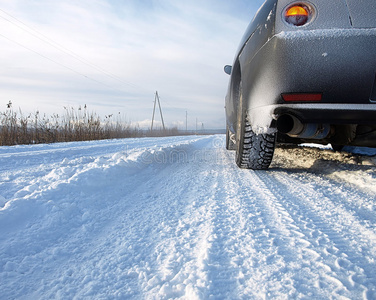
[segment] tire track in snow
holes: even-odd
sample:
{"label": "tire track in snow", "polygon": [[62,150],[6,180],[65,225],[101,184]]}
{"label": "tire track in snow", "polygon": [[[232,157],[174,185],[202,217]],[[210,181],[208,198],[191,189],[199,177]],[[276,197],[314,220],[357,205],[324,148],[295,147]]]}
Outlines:
{"label": "tire track in snow", "polygon": [[[315,188],[320,190],[323,195],[330,199],[338,205],[342,206],[347,210],[358,216],[362,223],[376,224],[376,205],[375,201],[376,193],[376,189],[370,189],[376,179],[375,165],[362,165],[355,162],[364,160],[368,157],[362,158],[346,153],[339,153],[326,150],[299,147],[299,148],[290,149],[288,153],[286,149],[277,149],[274,165],[274,169],[283,172],[287,171],[286,176],[291,176],[304,184],[315,183]],[[308,167],[306,162],[301,160],[306,160],[311,167]],[[317,156],[316,160],[309,156]],[[346,174],[346,176],[340,175],[337,174]],[[305,157],[304,152],[308,152]],[[333,153],[333,157],[329,156]]]}
{"label": "tire track in snow", "polygon": [[[171,165],[158,177],[162,186],[161,191],[157,190],[159,202],[164,202],[167,198],[171,203],[164,208],[165,215],[161,224],[160,236],[155,247],[153,272],[154,276],[148,281],[141,284],[146,291],[150,298],[157,298],[161,299],[185,297],[191,299],[202,299],[204,290],[207,285],[206,278],[206,263],[208,250],[211,246],[210,240],[212,229],[211,219],[213,202],[212,191],[215,186],[211,185],[213,181],[213,174],[201,164],[197,163],[197,159],[205,160],[205,157],[191,156],[198,154],[188,148],[188,163],[179,163]],[[211,138],[207,143],[212,144]],[[205,154],[205,151],[198,155]]]}
{"label": "tire track in snow", "polygon": [[315,270],[322,270],[317,278],[317,288],[333,291],[329,295],[345,296],[351,298],[357,298],[364,297],[369,300],[375,297],[376,283],[374,276],[376,249],[376,235],[373,231],[363,226],[347,211],[323,195],[320,191],[320,184],[312,186],[312,183],[307,184],[298,179],[294,179],[291,173],[269,171],[258,175],[269,190],[273,192],[276,200],[291,217],[294,225],[298,227],[304,238],[308,243],[310,251],[315,257],[310,263]]}
{"label": "tire track in snow", "polygon": [[[248,206],[248,210],[251,214],[249,235],[251,235],[253,242],[254,254],[249,258],[244,271],[244,282],[243,287],[245,296],[256,299],[298,297],[303,290],[306,295],[315,295],[314,290],[314,286],[311,286],[312,274],[309,270],[306,270],[299,265],[299,258],[303,249],[307,246],[307,242],[303,239],[301,234],[286,211],[282,208],[269,189],[263,185],[258,176],[258,172],[241,171],[237,180],[243,183],[242,187]],[[297,280],[296,275],[297,273],[302,278]]]}
{"label": "tire track in snow", "polygon": [[[211,184],[217,188],[213,198],[217,200],[214,207],[210,204],[213,223],[212,236],[207,232],[206,237],[211,244],[208,250],[206,272],[209,285],[205,294],[193,294],[202,298],[218,297],[225,298],[236,298],[249,297],[253,298],[276,297],[300,297],[304,295],[314,297],[329,297],[335,293],[339,296],[348,295],[359,295],[366,291],[365,285],[372,289],[372,282],[363,282],[365,277],[359,267],[351,264],[351,259],[342,259],[338,250],[327,237],[331,232],[329,226],[324,234],[316,229],[308,234],[306,229],[308,222],[304,223],[306,227],[295,224],[297,212],[285,209],[283,204],[279,203],[280,194],[275,191],[279,180],[272,180],[274,184],[266,185],[255,173],[244,171],[229,168],[233,160],[232,155],[226,152],[222,154],[225,162],[223,167],[210,165],[205,167],[212,169],[221,175],[216,176],[217,184]],[[328,245],[324,250],[325,256],[331,256],[333,264],[329,265],[319,260],[323,253],[315,248],[322,245],[314,241],[324,243],[326,238]],[[337,277],[334,269],[340,266],[348,266],[349,277],[342,282]],[[291,197],[289,191],[285,191],[284,197]],[[368,291],[368,296],[372,295],[372,291]]]}
{"label": "tire track in snow", "polygon": [[[157,272],[150,285],[149,292],[150,298],[163,298],[207,299],[214,296],[225,297],[225,292],[217,294],[221,287],[215,284],[211,289],[212,282],[218,282],[218,258],[222,267],[220,273],[223,273],[225,269],[222,249],[218,249],[217,235],[218,225],[216,220],[218,216],[218,198],[222,197],[223,170],[227,170],[228,158],[224,156],[225,150],[217,148],[219,144],[223,145],[223,139],[210,138],[205,148],[196,153],[191,154],[191,163],[188,169],[183,167],[178,176],[172,176],[180,179],[173,179],[167,190],[174,190],[178,198],[190,200],[185,209],[175,216],[163,222],[163,236],[160,243],[156,248],[158,266],[156,268]],[[226,282],[222,282],[223,287],[232,290],[232,276],[226,277]]]}
{"label": "tire track in snow", "polygon": [[247,262],[256,252],[253,246],[253,237],[250,233],[249,219],[250,213],[248,210],[247,195],[242,192],[242,187],[235,182],[237,169],[232,166],[233,162],[233,157],[229,152],[222,150],[219,154],[221,163],[211,166],[217,173],[214,196],[215,202],[213,224],[212,246],[209,252],[208,263],[208,280],[209,284],[204,298],[207,299],[211,298],[234,299],[244,295],[244,275]]}
{"label": "tire track in snow", "polygon": [[[342,249],[336,248],[343,243],[343,238],[328,224],[322,220],[319,212],[313,216],[309,206],[295,206],[286,203],[299,203],[299,196],[304,200],[309,199],[312,194],[306,191],[306,186],[297,180],[290,181],[289,173],[277,171],[274,180],[271,172],[240,171],[236,173],[238,177],[226,175],[227,185],[232,187],[225,191],[226,196],[218,199],[226,199],[227,203],[222,205],[221,212],[217,214],[223,217],[232,212],[232,217],[236,222],[229,221],[231,226],[222,222],[217,228],[232,228],[227,234],[222,234],[222,239],[227,235],[239,241],[241,234],[234,234],[235,228],[244,222],[239,221],[240,216],[248,216],[247,225],[240,230],[250,238],[246,244],[234,251],[243,257],[241,265],[246,266],[241,280],[234,273],[232,278],[236,278],[238,286],[238,294],[231,295],[237,297],[245,295],[252,298],[275,297],[301,297],[302,295],[314,297],[329,297],[336,294],[340,297],[345,296],[373,298],[374,280],[365,280],[374,276],[369,272],[373,267],[372,260],[375,256],[372,252],[368,261],[360,255],[351,252],[346,244],[342,244]],[[253,253],[252,260],[242,249],[247,249],[249,253]],[[277,274],[282,275],[277,282],[273,281],[273,275],[278,278]],[[298,196],[291,189],[304,191]],[[369,271],[364,272],[362,266]],[[231,270],[230,264],[226,268]],[[235,258],[230,256],[234,263]],[[323,247],[324,241],[327,246]],[[360,262],[358,266],[355,262]]]}
{"label": "tire track in snow", "polygon": [[209,287],[209,296],[228,299],[243,298],[259,299],[280,297],[284,298],[287,295],[294,295],[294,282],[287,271],[289,262],[293,260],[295,249],[290,247],[288,236],[293,236],[292,230],[286,225],[286,216],[282,214],[271,205],[270,193],[261,185],[257,176],[247,171],[237,169],[233,162],[233,154],[227,154],[227,161],[219,178],[219,185],[220,189],[217,193],[217,209],[215,223],[214,240],[210,257],[212,262],[211,269],[209,276],[211,283]]}

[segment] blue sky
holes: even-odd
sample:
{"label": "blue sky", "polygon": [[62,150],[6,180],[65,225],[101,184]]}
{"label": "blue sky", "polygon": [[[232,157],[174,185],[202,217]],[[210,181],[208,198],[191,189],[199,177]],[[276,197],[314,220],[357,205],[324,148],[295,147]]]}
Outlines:
{"label": "blue sky", "polygon": [[223,65],[231,64],[236,49],[246,27],[263,1],[227,0],[190,0],[186,1],[170,0],[25,0],[0,0],[0,43],[2,51],[0,58],[0,112],[5,111],[7,102],[12,101],[14,108],[20,107],[25,114],[38,110],[46,114],[61,113],[64,107],[75,107],[86,104],[89,110],[101,115],[121,113],[129,121],[147,127],[151,121],[155,90],[159,92],[165,123],[185,129],[185,116],[188,111],[188,126],[193,129],[197,121],[206,128],[223,128],[225,123],[224,116],[224,100],[229,77],[223,73]]}

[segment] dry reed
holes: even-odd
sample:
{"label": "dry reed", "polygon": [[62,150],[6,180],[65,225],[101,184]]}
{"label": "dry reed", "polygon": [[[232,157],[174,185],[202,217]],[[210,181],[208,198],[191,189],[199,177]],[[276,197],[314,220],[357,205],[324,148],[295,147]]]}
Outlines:
{"label": "dry reed", "polygon": [[137,127],[131,127],[129,123],[125,121],[120,114],[115,115],[108,115],[102,120],[95,112],[89,112],[86,105],[77,109],[70,107],[64,107],[64,115],[55,114],[48,116],[37,111],[33,114],[24,115],[20,109],[14,110],[11,100],[7,105],[5,112],[0,112],[0,146],[9,145],[50,143],[63,142],[96,140],[122,138],[140,137],[145,136],[161,136],[178,135],[179,131],[175,128],[164,130],[159,129],[152,132],[144,131]]}

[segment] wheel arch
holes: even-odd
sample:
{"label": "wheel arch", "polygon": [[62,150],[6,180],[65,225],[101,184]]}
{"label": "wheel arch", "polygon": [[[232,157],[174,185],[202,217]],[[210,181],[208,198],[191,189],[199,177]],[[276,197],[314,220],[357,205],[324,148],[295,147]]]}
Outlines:
{"label": "wheel arch", "polygon": [[230,90],[231,92],[229,102],[233,105],[228,105],[232,107],[231,108],[229,112],[227,121],[227,125],[229,129],[232,133],[236,134],[236,126],[238,118],[238,114],[239,96],[239,89],[241,82],[241,68],[239,59],[237,58],[234,63],[233,65],[231,77]]}

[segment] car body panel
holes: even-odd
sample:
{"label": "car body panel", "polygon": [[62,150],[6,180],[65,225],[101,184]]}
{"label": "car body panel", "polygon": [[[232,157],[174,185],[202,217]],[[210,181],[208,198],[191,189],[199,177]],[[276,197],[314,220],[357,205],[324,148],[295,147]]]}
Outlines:
{"label": "car body panel", "polygon": [[[237,87],[242,80],[244,108],[254,131],[260,133],[276,132],[276,121],[280,114],[288,112],[299,116],[303,122],[312,122],[311,113],[304,113],[304,109],[311,112],[314,106],[318,105],[316,122],[324,121],[336,124],[366,124],[376,125],[376,116],[372,118],[376,108],[376,50],[375,52],[376,40],[375,18],[360,19],[364,7],[369,7],[371,12],[376,13],[375,0],[362,0],[359,9],[359,0],[345,0],[337,1],[319,0],[301,1],[313,7],[315,12],[312,21],[306,25],[298,27],[287,24],[283,19],[283,12],[288,5],[298,1],[284,0],[266,0],[247,29],[235,56],[226,101],[226,117],[228,129],[235,133],[238,116]],[[281,93],[322,93],[322,101],[318,103],[284,103]],[[328,113],[323,113],[328,104],[332,105]],[[360,110],[354,109],[353,104],[362,106]],[[326,117],[320,119],[320,114]],[[328,117],[333,113],[333,119]]]}
{"label": "car body panel", "polygon": [[345,0],[348,7],[349,12],[352,25],[355,28],[376,28],[376,1],[372,0]]}
{"label": "car body panel", "polygon": [[235,132],[234,124],[236,123],[237,115],[237,89],[239,82],[238,73],[241,73],[239,62],[240,56],[244,49],[245,48],[255,54],[256,54],[261,47],[266,43],[270,37],[274,35],[274,31],[277,1],[278,0],[267,0],[260,8],[252,21],[247,28],[243,36],[233,63],[232,74],[229,84],[228,91],[225,102],[227,124],[232,132]]}

